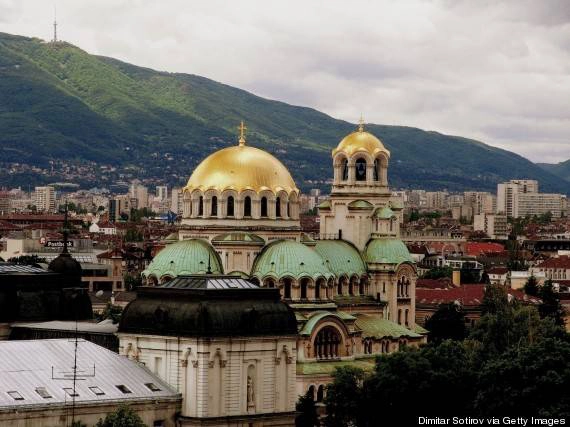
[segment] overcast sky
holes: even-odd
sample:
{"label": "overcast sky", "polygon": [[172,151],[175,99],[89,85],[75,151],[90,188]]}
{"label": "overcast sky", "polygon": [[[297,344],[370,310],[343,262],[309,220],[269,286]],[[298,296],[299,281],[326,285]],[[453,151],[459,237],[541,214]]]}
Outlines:
{"label": "overcast sky", "polygon": [[362,111],[367,122],[413,126],[472,138],[516,152],[534,161],[557,162],[570,158],[570,0],[516,0],[368,1],[184,0],[0,0],[0,31],[50,39],[52,34],[53,4],[57,5],[60,37],[92,53],[109,56],[164,71],[193,73],[248,90],[265,97],[315,108],[338,118],[356,123]]}

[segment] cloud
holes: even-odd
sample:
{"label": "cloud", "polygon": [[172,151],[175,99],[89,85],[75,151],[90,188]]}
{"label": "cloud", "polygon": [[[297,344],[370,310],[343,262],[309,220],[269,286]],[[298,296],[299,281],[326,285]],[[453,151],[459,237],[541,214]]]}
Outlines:
{"label": "cloud", "polygon": [[[369,122],[406,125],[479,139],[487,143],[514,151],[535,161],[557,162],[570,158],[570,3],[566,0],[536,1],[532,0],[478,1],[457,0],[353,1],[265,1],[259,0],[192,2],[177,0],[159,2],[148,0],[104,0],[92,1],[58,0],[57,5],[60,37],[91,52],[162,70],[194,73],[249,90],[261,96],[316,108],[333,116],[353,122],[363,113]],[[0,31],[51,38],[52,4],[41,0],[0,0]]]}

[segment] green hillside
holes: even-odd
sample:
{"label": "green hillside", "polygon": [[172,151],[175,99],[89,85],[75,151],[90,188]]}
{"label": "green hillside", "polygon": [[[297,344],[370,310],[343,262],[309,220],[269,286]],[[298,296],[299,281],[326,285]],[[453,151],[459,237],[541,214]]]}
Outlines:
{"label": "green hillside", "polygon": [[[295,106],[262,98],[242,90],[194,75],[160,72],[127,64],[114,59],[91,55],[69,44],[52,45],[39,40],[0,33],[0,163],[0,185],[24,185],[55,181],[47,172],[51,161],[56,161],[56,174],[70,162],[96,170],[103,165],[114,166],[113,174],[101,178],[96,174],[83,173],[76,180],[84,186],[104,185],[120,179],[140,178],[149,183],[181,184],[187,179],[196,163],[213,151],[235,143],[238,122],[243,119],[248,127],[248,143],[265,149],[277,155],[290,169],[299,186],[304,189],[315,187],[329,188],[325,181],[332,177],[330,151],[355,125],[328,116],[313,109]],[[379,137],[391,151],[390,182],[393,187],[460,190],[465,189],[495,189],[498,181],[521,177],[538,179],[544,191],[569,191],[558,178],[520,156],[473,140],[400,126],[368,125],[368,129]],[[13,168],[13,163],[36,166],[41,169]]]}
{"label": "green hillside", "polygon": [[569,160],[555,164],[542,163],[538,163],[539,166],[551,173],[569,182],[567,185],[570,185],[570,159]]}

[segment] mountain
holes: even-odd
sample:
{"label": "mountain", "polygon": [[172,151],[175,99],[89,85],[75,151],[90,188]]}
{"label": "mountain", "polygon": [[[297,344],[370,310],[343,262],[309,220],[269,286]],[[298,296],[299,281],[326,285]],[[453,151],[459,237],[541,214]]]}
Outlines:
{"label": "mountain", "polygon": [[557,164],[541,163],[536,164],[541,167],[545,170],[569,182],[569,184],[565,184],[570,186],[570,159],[568,160]]}
{"label": "mountain", "polygon": [[[356,126],[311,109],[262,98],[245,91],[195,75],[161,72],[132,65],[110,58],[91,55],[68,43],[51,44],[38,39],[0,33],[0,185],[25,185],[70,180],[85,186],[109,186],[115,182],[138,178],[147,183],[183,184],[199,161],[215,150],[236,143],[237,124],[244,119],[248,128],[248,143],[274,153],[291,171],[299,186],[305,190],[313,187],[330,188],[326,181],[332,178],[331,149]],[[557,177],[518,155],[474,140],[408,127],[369,124],[367,128],[381,139],[392,153],[389,176],[391,186],[451,190],[478,189],[495,190],[497,182],[513,178],[539,179],[543,191],[567,192],[568,188]]]}

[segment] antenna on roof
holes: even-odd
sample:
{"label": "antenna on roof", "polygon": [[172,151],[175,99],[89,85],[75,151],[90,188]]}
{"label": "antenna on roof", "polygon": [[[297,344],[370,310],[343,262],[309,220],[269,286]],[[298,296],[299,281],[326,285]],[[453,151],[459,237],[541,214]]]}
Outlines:
{"label": "antenna on roof", "polygon": [[58,42],[57,37],[57,15],[56,6],[54,3],[54,14],[53,31],[53,36],[52,43],[55,44]]}

